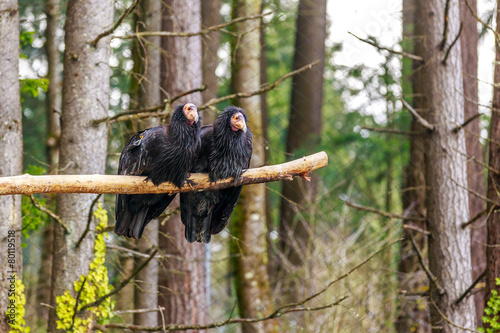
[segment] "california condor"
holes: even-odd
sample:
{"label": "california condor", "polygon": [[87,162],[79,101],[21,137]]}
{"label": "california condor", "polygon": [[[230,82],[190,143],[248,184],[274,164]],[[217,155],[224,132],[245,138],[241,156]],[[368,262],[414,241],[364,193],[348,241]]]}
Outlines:
{"label": "california condor", "polygon": [[[145,180],[150,180],[156,185],[165,182],[170,182],[180,188],[184,184],[187,174],[195,165],[201,145],[200,134],[200,127],[198,111],[195,105],[190,102],[176,107],[171,117],[170,124],[147,129],[136,134],[131,138],[121,154],[119,163],[118,174],[125,175],[147,176]],[[161,194],[136,194],[132,195],[118,194],[116,198],[116,206],[115,210],[116,222],[114,230],[116,234],[137,239],[141,237],[145,227],[151,220],[157,218],[172,201],[175,195]]]}
{"label": "california condor", "polygon": [[[197,161],[191,172],[208,172],[211,182],[232,177],[236,180],[240,177],[244,170],[249,168],[252,152],[253,136],[247,125],[247,117],[243,109],[232,106],[224,110],[213,124],[202,128],[201,133],[202,147]],[[210,243],[211,235],[220,233],[227,224],[239,197],[242,186],[218,190],[199,192],[188,192],[180,194],[181,219],[185,227],[185,236],[188,242],[199,242]]]}

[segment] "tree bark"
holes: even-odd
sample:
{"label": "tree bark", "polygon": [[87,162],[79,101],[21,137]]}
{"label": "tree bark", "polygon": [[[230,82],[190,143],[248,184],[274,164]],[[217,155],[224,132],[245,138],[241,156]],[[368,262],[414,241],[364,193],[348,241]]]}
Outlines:
{"label": "tree bark", "polygon": [[[138,108],[145,108],[161,104],[160,88],[161,84],[160,69],[161,53],[160,55],[161,39],[159,36],[149,36],[144,38],[144,42],[139,44],[137,40],[135,44],[140,55],[140,70],[138,82]],[[154,258],[146,267],[137,274],[135,281],[135,294],[134,299],[135,305],[134,309],[149,309],[158,308],[158,261]],[[160,1],[154,0],[144,0],[141,4],[141,15],[138,20],[140,22],[138,27],[140,31],[161,31],[161,15],[162,5]],[[142,238],[136,242],[138,250],[145,253],[150,249],[159,245],[158,240],[159,223],[157,219],[150,222]],[[156,326],[158,322],[158,315],[156,312],[134,313],[134,323],[138,325],[145,325]],[[153,127],[159,125],[159,118],[151,118],[142,124],[141,129]],[[136,266],[141,264],[136,261]]]}
{"label": "tree bark", "polygon": [[[218,65],[218,50],[220,45],[221,35],[220,29],[202,36],[202,52],[203,58],[202,62],[203,74],[203,83],[207,88],[202,93],[203,104],[212,99],[217,97],[218,83],[218,78],[216,74],[216,69]],[[221,20],[220,10],[222,4],[222,0],[201,0],[202,29],[220,24]],[[203,124],[206,125],[210,124],[218,117],[215,111],[211,109],[206,109],[203,113]]]}
{"label": "tree bark", "polygon": [[[23,153],[22,138],[22,122],[20,102],[19,67],[19,14],[17,0],[0,0],[0,39],[2,43],[0,50],[0,96],[0,120],[0,176],[11,176],[22,172],[22,157]],[[0,254],[0,331],[9,332],[9,326],[7,322],[9,299],[8,295],[12,280],[6,280],[14,274],[19,281],[22,277],[22,266],[21,235],[20,230],[22,226],[21,211],[21,197],[17,195],[0,197],[0,245],[3,249]],[[9,245],[14,243],[15,247],[8,247]],[[14,260],[9,263],[9,259]]]}
{"label": "tree bark", "polygon": [[[232,240],[231,247],[231,252],[234,257],[232,264],[234,271],[236,293],[241,317],[253,318],[263,316],[272,311],[273,306],[268,275],[266,266],[267,258],[265,195],[265,183],[243,187],[235,218],[231,223],[231,231],[237,240]],[[260,86],[260,41],[259,20],[249,20],[235,24],[234,31],[238,37],[232,41],[232,86],[233,92],[257,90]],[[263,125],[260,96],[255,96],[245,99],[235,100],[234,103],[246,110],[253,135],[253,155],[251,161],[251,167],[262,166],[265,161],[265,156],[263,136]],[[233,0],[233,19],[251,15],[259,14],[261,9],[261,0]],[[268,321],[259,323],[242,323],[242,332],[274,332],[278,330],[277,321]]]}
{"label": "tree bark", "polygon": [[[500,277],[500,247],[497,246],[500,244],[500,213],[497,207],[488,202],[487,211],[491,212],[487,220],[487,253],[486,273],[485,280],[485,303],[490,299],[492,290],[500,291],[500,286],[496,285],[495,279]],[[495,169],[490,169],[488,176],[488,190],[487,194],[488,198],[496,202],[500,201],[498,188],[500,183],[500,174],[490,170],[500,170],[500,145],[497,143],[500,142],[500,116],[499,112],[493,111],[491,117],[489,140],[489,166]],[[500,106],[500,88],[498,85],[500,82],[500,44],[496,38],[495,46],[496,54],[494,74],[494,84],[492,110],[499,110]],[[497,21],[496,32],[500,34],[500,2],[497,2]]]}
{"label": "tree bark", "polygon": [[[411,137],[409,162],[404,171],[406,177],[404,184],[405,190],[402,199],[404,211],[411,217],[425,218],[426,214],[425,200],[426,196],[424,143],[423,139],[424,129],[412,118],[411,125],[411,131],[420,134]],[[399,266],[399,288],[405,293],[412,293],[428,286],[428,282],[410,241],[411,234],[422,253],[427,253],[427,240],[424,234],[403,228],[403,239],[401,243],[401,252]],[[396,331],[402,333],[411,332],[422,333],[430,331],[430,318],[426,298],[422,297],[416,300],[412,297],[402,296],[398,306],[398,317],[396,323]],[[426,109],[423,93],[426,85],[423,79],[423,63],[403,57],[403,69],[402,86],[404,98],[417,110],[422,110]],[[423,55],[421,34],[415,27],[415,2],[410,0],[403,0],[403,51],[421,56]],[[404,225],[414,226],[422,230],[426,230],[426,223],[413,220],[403,220]]]}
{"label": "tree bark", "polygon": [[[46,0],[46,7],[47,27],[45,33],[46,37],[45,48],[47,58],[48,84],[46,103],[47,135],[46,142],[48,169],[49,174],[56,174],[58,166],[59,158],[60,122],[61,98],[60,62],[59,41],[57,36],[59,13],[59,2],[56,0]],[[52,266],[53,240],[53,224],[51,220],[43,227],[42,234],[42,251],[40,268],[37,285],[36,300],[37,304],[50,302],[50,286]],[[48,307],[37,307],[39,316],[45,322],[48,318]],[[49,195],[47,203],[50,206],[55,200],[55,195]]]}
{"label": "tree bark", "polygon": [[434,130],[425,136],[426,167],[427,201],[427,217],[430,234],[429,239],[429,268],[438,281],[439,289],[435,283],[431,283],[431,300],[437,305],[431,307],[431,318],[432,326],[441,327],[435,331],[446,332],[462,332],[455,325],[471,329],[475,329],[475,309],[473,297],[468,297],[456,306],[455,302],[471,284],[470,230],[461,228],[461,224],[469,220],[469,213],[467,183],[467,168],[466,159],[462,153],[466,151],[464,130],[453,132],[454,128],[464,122],[463,103],[463,86],[461,52],[460,43],[453,43],[458,38],[460,27],[459,0],[450,0],[445,7],[441,1],[433,0],[418,1],[417,24],[421,26],[425,64],[423,71],[423,77],[426,84],[424,94],[428,106],[424,117],[434,126]]}
{"label": "tree bark", "polygon": [[[206,248],[204,244],[189,244],[185,239],[180,216],[176,214],[160,227],[160,248],[167,253],[183,257],[187,261],[160,261],[159,290],[159,304],[167,309],[163,313],[166,323],[177,324],[185,323],[204,324],[209,321],[209,311],[206,290],[206,273],[204,263]],[[185,38],[162,38],[162,48],[165,54],[162,58],[161,69],[162,89],[169,95],[166,97],[172,97],[184,91],[200,87],[202,83],[202,45],[200,36]],[[195,32],[201,30],[201,0],[176,1],[168,0],[164,2],[162,22],[163,31],[172,31]],[[202,101],[201,93],[195,93],[181,99],[179,103],[190,102],[200,106]],[[178,196],[168,208],[173,211],[179,204]]]}
{"label": "tree bark", "polygon": [[[93,0],[85,1],[69,0],[68,5],[65,32],[65,41],[62,114],[62,128],[60,156],[61,174],[83,174],[104,173],[107,149],[107,129],[105,125],[93,126],[92,121],[107,115],[108,111],[110,70],[108,64],[110,52],[109,38],[102,38],[95,48],[89,45],[95,37],[111,25],[113,18],[113,0]],[[51,305],[56,307],[56,296],[63,294],[66,289],[74,293],[73,283],[83,274],[87,274],[93,255],[94,235],[90,231],[77,249],[75,245],[86,227],[89,211],[96,196],[87,194],[60,194],[57,198],[57,214],[70,230],[66,235],[61,225],[55,226],[54,239],[54,257],[52,273]],[[49,317],[49,332],[55,332],[57,316],[51,311]]]}
{"label": "tree bark", "polygon": [[[311,153],[320,142],[321,124],[321,113],[323,101],[323,77],[325,57],[326,22],[326,0],[299,0],[293,69],[297,69],[309,63],[320,60],[319,64],[311,69],[293,77],[290,114],[286,145],[287,158],[293,158],[300,154]],[[284,272],[305,269],[305,264],[313,250],[312,240],[313,232],[311,221],[314,210],[318,178],[313,176],[311,182],[306,182],[302,179],[296,179],[291,182],[284,182],[282,189],[279,232],[279,245],[280,249],[293,267],[286,267],[282,260],[280,269]],[[298,281],[291,281],[291,285],[285,284],[286,292],[293,298],[302,298],[307,288],[302,288],[298,293],[295,286],[299,286]]]}
{"label": "tree bark", "polygon": [[[477,79],[478,63],[478,58],[477,49],[479,37],[477,22],[464,1],[460,1],[460,14],[463,25],[463,30],[460,37],[461,49],[464,97],[464,120],[470,119],[478,114],[478,83]],[[467,167],[467,174],[468,188],[477,193],[486,194],[486,187],[482,163],[483,163],[483,153],[480,138],[479,118],[477,118],[469,123],[465,129],[466,149],[468,158]],[[471,228],[471,246],[472,280],[475,281],[483,272],[486,267],[486,254],[487,230],[484,216],[475,221]],[[469,219],[484,211],[486,205],[483,199],[469,193]],[[481,327],[484,304],[484,289],[474,293],[474,298],[476,309],[476,325]],[[477,13],[477,0],[468,0],[469,4]]]}

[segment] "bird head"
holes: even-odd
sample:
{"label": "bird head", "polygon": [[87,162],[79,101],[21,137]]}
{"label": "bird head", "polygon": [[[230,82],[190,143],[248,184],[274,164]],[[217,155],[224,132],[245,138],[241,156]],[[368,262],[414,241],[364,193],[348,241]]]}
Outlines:
{"label": "bird head", "polygon": [[199,121],[199,117],[197,107],[192,103],[185,103],[182,109],[184,114],[186,118],[189,125],[193,125],[193,124],[198,122]]}
{"label": "bird head", "polygon": [[247,133],[247,129],[246,118],[244,114],[238,110],[231,115],[230,122],[231,129],[235,132],[239,131],[240,129],[243,133]]}

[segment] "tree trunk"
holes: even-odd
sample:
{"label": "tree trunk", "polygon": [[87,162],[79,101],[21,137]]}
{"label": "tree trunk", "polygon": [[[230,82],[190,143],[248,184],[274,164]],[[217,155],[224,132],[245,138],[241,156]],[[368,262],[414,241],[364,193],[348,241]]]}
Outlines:
{"label": "tree trunk", "polygon": [[[110,69],[108,63],[110,53],[109,38],[102,38],[95,48],[89,45],[93,39],[111,25],[113,18],[113,0],[93,0],[85,1],[69,0],[67,10],[64,61],[62,127],[60,158],[61,174],[87,174],[104,173],[107,150],[107,125],[92,126],[92,120],[107,116],[108,110]],[[94,236],[91,231],[76,249],[75,245],[86,227],[91,205],[96,196],[92,194],[59,194],[57,198],[57,214],[69,228],[67,235],[59,225],[55,226],[54,239],[54,256],[52,274],[51,305],[56,306],[56,296],[61,295],[67,290],[74,294],[73,283],[88,272],[93,255]],[[57,316],[51,310],[49,318],[49,332],[55,332]]]}
{"label": "tree trunk", "polygon": [[[492,110],[490,127],[489,146],[489,163],[490,169],[488,177],[488,190],[487,195],[489,199],[495,202],[499,202],[500,200],[498,188],[500,183],[500,174],[491,170],[500,170],[500,145],[497,143],[500,142],[500,113],[494,110],[500,110],[500,88],[498,85],[500,82],[500,44],[496,38],[495,48],[496,52],[496,57],[494,73],[494,84]],[[485,303],[490,299],[492,290],[500,291],[500,286],[496,285],[495,279],[500,277],[500,247],[496,246],[500,243],[500,213],[495,205],[488,203],[487,208],[489,215],[487,222],[487,245],[487,257],[485,283]],[[497,22],[496,30],[497,34],[500,33],[500,17],[498,13],[500,13],[500,2],[497,2]]]}
{"label": "tree trunk", "polygon": [[[323,78],[325,55],[326,21],[326,0],[299,0],[293,68],[295,70],[309,63],[320,60],[318,65],[293,77],[290,116],[286,144],[287,158],[292,159],[298,155],[302,156],[313,151],[320,142],[321,124],[321,114],[323,99]],[[311,222],[313,218],[318,179],[313,175],[311,183],[301,179],[283,183],[280,214],[279,237],[279,247],[292,266],[287,268],[282,260],[280,269],[284,272],[291,271],[296,273],[297,269],[307,269],[305,265],[313,250],[312,242],[313,232],[313,226]],[[285,284],[286,292],[293,294],[292,298],[302,298],[307,289],[302,287],[298,293],[294,286],[305,285],[298,281],[290,285]]]}
{"label": "tree trunk", "polygon": [[[203,58],[202,62],[203,74],[203,84],[207,86],[206,90],[202,92],[203,103],[207,102],[211,99],[217,97],[218,83],[218,78],[216,74],[216,70],[218,63],[218,50],[220,45],[221,35],[220,30],[217,30],[202,36],[202,52]],[[221,23],[220,9],[222,4],[222,0],[201,0],[202,28],[205,28],[216,25]],[[209,108],[209,109],[203,111],[203,124],[206,125],[210,124],[218,117],[215,111]]]}
{"label": "tree trunk", "polygon": [[[0,176],[10,176],[22,173],[22,157],[23,153],[22,138],[22,122],[20,102],[19,69],[19,20],[18,3],[14,0],[0,0],[0,39],[2,43],[0,50],[0,93],[2,97],[0,101]],[[0,331],[9,332],[9,326],[7,322],[9,299],[8,295],[12,280],[6,280],[14,275],[16,280],[21,280],[22,276],[21,235],[20,230],[22,226],[21,213],[21,195],[0,196],[0,244],[3,249],[0,253],[0,263],[1,267],[0,276]]]}
{"label": "tree trunk", "polygon": [[[463,25],[463,30],[460,36],[463,78],[464,100],[464,120],[470,119],[478,114],[478,83],[477,79],[478,61],[477,49],[479,37],[477,22],[464,1],[460,1],[460,14]],[[465,129],[466,149],[468,158],[467,167],[467,172],[468,188],[476,193],[486,194],[486,187],[482,163],[483,163],[482,147],[480,141],[480,137],[479,118],[476,119],[469,123]],[[486,267],[486,254],[487,230],[484,216],[475,221],[471,228],[471,246],[472,280],[475,281],[483,272]],[[484,211],[486,205],[484,200],[469,192],[469,219]],[[484,290],[480,290],[474,294],[474,298],[476,309],[476,325],[481,327],[484,304]],[[477,0],[468,0],[471,6],[477,13]]]}
{"label": "tree trunk", "polygon": [[[160,57],[161,38],[157,36],[144,37],[146,41],[139,50],[142,59],[140,60],[141,66],[139,84],[138,86],[139,108],[145,108],[161,104],[160,89]],[[158,261],[154,258],[145,268],[138,273],[135,280],[135,294],[134,299],[135,305],[134,309],[151,309],[158,308]],[[160,1],[154,0],[146,0],[141,3],[142,7],[142,16],[138,19],[143,21],[139,26],[140,31],[161,31],[161,13],[162,5]],[[146,253],[150,248],[158,246],[158,228],[159,226],[158,219],[150,222],[144,233],[143,237],[137,241],[137,247],[140,252]],[[149,312],[147,313],[136,313],[134,316],[134,323],[138,325],[151,326],[156,326],[158,322],[158,312]],[[141,129],[158,126],[159,122],[157,118],[150,118]],[[140,44],[136,42],[136,48]],[[137,260],[136,265],[141,264]]]}
{"label": "tree trunk", "polygon": [[[160,226],[160,248],[167,253],[183,257],[185,261],[160,261],[159,288],[159,304],[167,309],[163,313],[166,323],[173,324],[206,324],[209,320],[209,311],[206,290],[206,273],[204,263],[206,252],[205,244],[189,244],[185,239],[180,215],[177,214]],[[170,96],[174,96],[178,93],[202,86],[202,59],[200,55],[202,51],[201,36],[196,36],[188,38],[162,38],[162,47],[166,55],[162,57],[162,89]],[[162,21],[163,31],[174,31],[195,32],[201,30],[201,0],[176,1],[170,0],[165,2]],[[181,99],[179,103],[191,102],[199,106],[202,102],[201,93],[195,93]],[[179,204],[179,196],[169,205],[169,211],[177,208]]]}
{"label": "tree trunk", "polygon": [[[403,239],[401,243],[401,251],[399,267],[399,288],[404,293],[398,304],[398,318],[396,322],[396,331],[402,333],[411,332],[422,333],[430,331],[430,321],[426,298],[411,296],[407,297],[403,295],[410,294],[428,286],[428,281],[409,240],[411,234],[414,238],[416,244],[423,253],[427,253],[427,240],[424,234],[411,231],[407,229],[402,229]],[[409,162],[405,169],[405,177],[403,197],[402,196],[403,210],[411,217],[426,217],[425,196],[425,160],[423,135],[416,135],[411,137]],[[423,69],[422,62],[414,61],[403,57],[403,73],[402,82],[403,96],[416,110],[420,112],[426,108],[423,96],[425,84],[422,73]],[[410,0],[403,0],[403,40],[402,45],[405,52],[422,56],[422,40],[417,37],[420,33],[415,26],[415,2]],[[426,230],[425,222],[406,220],[402,223]],[[424,129],[412,118],[410,131],[424,134]]]}
{"label": "tree trunk", "polygon": [[[231,242],[231,252],[234,257],[232,264],[234,269],[235,285],[239,308],[240,316],[247,318],[257,318],[267,314],[272,311],[273,305],[266,265],[267,257],[266,232],[265,184],[258,184],[243,187],[235,216],[230,226],[232,234],[238,239]],[[235,25],[234,31],[238,36],[238,41],[232,40],[232,88],[234,92],[257,90],[260,86],[260,41],[259,20],[248,20]],[[261,108],[259,95],[234,101],[239,106],[246,110],[253,135],[253,154],[250,167],[263,166],[265,157]],[[233,18],[241,17],[259,14],[261,9],[261,0],[233,0]],[[266,321],[259,323],[241,325],[243,332],[277,332],[277,322],[271,321]]]}
{"label": "tree trunk", "polygon": [[455,325],[471,329],[475,329],[475,309],[473,297],[466,298],[455,306],[455,302],[471,284],[470,229],[462,229],[461,224],[469,220],[469,213],[467,185],[467,168],[466,159],[462,153],[466,151],[464,130],[453,132],[454,128],[464,122],[463,103],[463,88],[461,52],[460,43],[452,44],[459,33],[460,19],[459,0],[450,0],[447,4],[447,13],[442,1],[432,0],[418,1],[417,24],[421,25],[425,64],[423,71],[427,107],[425,117],[434,126],[434,130],[425,136],[426,167],[427,201],[427,218],[430,232],[429,241],[429,266],[440,288],[431,282],[431,300],[437,305],[431,307],[431,321],[433,326],[440,327],[437,331],[446,332],[462,332]]}
{"label": "tree trunk", "polygon": [[[60,123],[61,97],[60,63],[59,41],[57,36],[59,13],[59,2],[56,0],[47,0],[46,5],[47,27],[45,32],[46,36],[45,49],[47,57],[47,68],[48,72],[47,77],[49,81],[48,86],[46,104],[47,134],[46,142],[47,152],[48,172],[56,175],[58,166],[59,158]],[[36,300],[37,304],[50,302],[50,286],[52,266],[53,240],[53,221],[49,221],[43,228],[42,233],[42,251],[40,268],[37,286],[37,291]],[[37,306],[38,314],[41,319],[45,321],[48,319],[48,307]],[[49,193],[47,204],[50,205],[55,201],[55,195]]]}

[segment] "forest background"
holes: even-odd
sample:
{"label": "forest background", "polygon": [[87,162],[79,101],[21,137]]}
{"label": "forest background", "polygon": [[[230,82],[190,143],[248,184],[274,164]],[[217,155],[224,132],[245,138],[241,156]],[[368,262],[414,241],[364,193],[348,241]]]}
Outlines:
{"label": "forest background", "polygon": [[16,299],[16,323],[1,322],[0,331],[107,331],[215,330],[229,332],[348,332],[355,331],[408,332],[497,330],[500,301],[496,295],[500,264],[497,206],[500,163],[498,110],[500,106],[500,42],[496,2],[483,0],[358,1],[347,4],[323,0],[273,1],[128,0],[46,1],[0,0],[0,94],[0,175],[38,174],[116,174],[120,151],[134,132],[167,122],[172,107],[187,100],[200,106],[203,124],[210,124],[224,107],[233,104],[246,108],[255,140],[252,167],[276,164],[324,150],[329,156],[329,167],[314,172],[311,182],[300,180],[246,186],[228,227],[209,244],[187,244],[175,204],[171,206],[138,242],[113,235],[114,195],[77,194],[0,196],[2,249],[7,249],[9,230],[15,230],[18,280],[14,297],[9,295],[9,252],[0,253],[2,270],[0,314],[8,314],[9,300]]}

